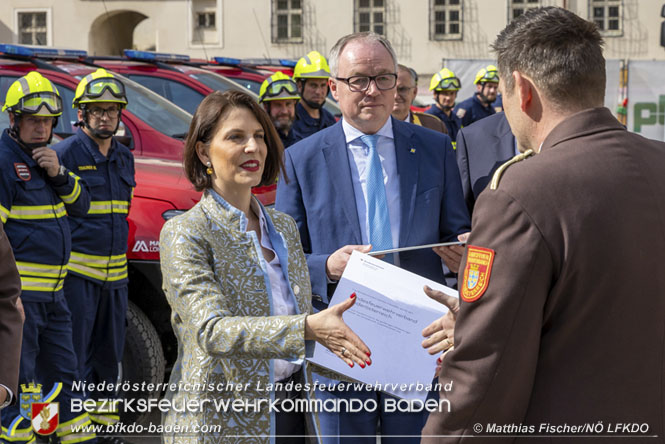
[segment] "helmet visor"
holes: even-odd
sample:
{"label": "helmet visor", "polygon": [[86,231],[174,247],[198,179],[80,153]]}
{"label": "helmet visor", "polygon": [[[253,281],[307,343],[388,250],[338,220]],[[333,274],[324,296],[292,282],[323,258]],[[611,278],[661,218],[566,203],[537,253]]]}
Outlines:
{"label": "helmet visor", "polygon": [[298,95],[298,90],[296,85],[293,81],[287,80],[279,80],[269,84],[264,94],[264,98],[276,97],[280,95],[284,91],[287,95],[296,96]]}
{"label": "helmet visor", "polygon": [[103,96],[106,92],[110,93],[113,97],[126,101],[126,97],[124,84],[115,78],[105,77],[103,78],[95,79],[89,82],[86,86],[84,98],[89,99],[97,99]]}
{"label": "helmet visor", "polygon": [[450,78],[445,78],[441,80],[435,89],[438,90],[459,90],[461,87],[461,83],[459,78],[455,77],[448,77]]}
{"label": "helmet visor", "polygon": [[480,82],[493,82],[498,83],[499,81],[499,76],[497,71],[491,70],[493,71],[489,71],[481,78]]}
{"label": "helmet visor", "polygon": [[[55,92],[38,92],[36,93],[29,94],[21,98],[15,108],[17,111],[28,114],[36,114],[52,115],[54,116],[62,114],[63,107],[61,98]],[[48,113],[39,113],[43,106],[47,108]]]}

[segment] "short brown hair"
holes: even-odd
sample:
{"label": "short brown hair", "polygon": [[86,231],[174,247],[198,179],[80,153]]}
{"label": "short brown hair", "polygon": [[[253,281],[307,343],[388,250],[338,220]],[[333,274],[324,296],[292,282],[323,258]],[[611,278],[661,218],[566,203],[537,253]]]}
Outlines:
{"label": "short brown hair", "polygon": [[603,40],[596,25],[565,9],[554,7],[544,7],[529,10],[509,23],[500,33],[492,46],[497,55],[499,73],[506,92],[512,92],[514,85],[513,72],[518,71],[530,77],[554,105],[562,110],[569,108],[576,109],[603,106],[606,80],[605,67],[605,60],[602,53]]}
{"label": "short brown hair", "polygon": [[212,177],[206,173],[207,167],[200,161],[195,147],[199,141],[208,146],[225,117],[232,109],[242,107],[247,109],[253,114],[264,129],[267,152],[264,171],[259,185],[263,186],[273,184],[283,169],[283,145],[268,115],[258,103],[247,93],[233,90],[224,92],[216,91],[206,96],[198,106],[192,119],[185,143],[183,162],[186,176],[198,191],[212,187]]}

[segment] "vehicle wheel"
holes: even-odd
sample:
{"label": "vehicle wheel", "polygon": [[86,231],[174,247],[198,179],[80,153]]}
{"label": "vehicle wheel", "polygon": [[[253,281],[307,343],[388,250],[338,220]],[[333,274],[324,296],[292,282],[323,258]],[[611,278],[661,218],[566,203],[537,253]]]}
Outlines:
{"label": "vehicle wheel", "polygon": [[[149,384],[153,384],[153,388],[164,382],[165,364],[163,352],[158,334],[148,318],[135,304],[129,301],[127,312],[127,326],[121,372],[120,383],[129,382],[132,386],[129,391],[124,391],[122,385],[119,397],[127,399],[152,398],[160,398],[160,390],[147,390]],[[124,412],[120,411],[120,420],[126,424],[142,422],[150,413],[130,412]],[[135,386],[140,390],[134,390]],[[136,400],[133,405],[136,407]]]}

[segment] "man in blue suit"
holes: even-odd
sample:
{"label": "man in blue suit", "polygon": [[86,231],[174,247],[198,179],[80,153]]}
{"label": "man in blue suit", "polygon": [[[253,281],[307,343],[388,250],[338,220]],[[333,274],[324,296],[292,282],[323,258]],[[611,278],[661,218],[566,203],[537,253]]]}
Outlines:
{"label": "man in blue suit", "polygon": [[463,128],[458,134],[456,154],[464,196],[469,212],[472,213],[477,198],[489,183],[495,171],[499,166],[519,153],[514,136],[504,113],[501,112],[480,120],[467,127]]}
{"label": "man in blue suit", "polygon": [[[340,277],[353,250],[367,251],[456,240],[458,235],[469,231],[470,224],[450,138],[443,134],[391,118],[394,101],[397,72],[396,56],[390,44],[385,38],[373,33],[358,33],[342,37],[333,48],[329,58],[332,75],[329,83],[333,95],[339,102],[343,117],[341,121],[293,145],[285,153],[285,171],[289,181],[280,180],[277,191],[276,208],[291,215],[297,221],[311,276],[314,306],[320,309],[327,305],[335,283]],[[381,408],[374,412],[330,413],[321,414],[319,435],[326,435],[324,442],[372,443],[380,419],[382,444],[419,442],[420,431],[426,418],[426,413],[387,413]],[[395,264],[436,281],[443,282],[442,257],[451,269],[457,270],[463,249],[458,246],[437,250],[423,249],[385,257]],[[317,391],[317,398],[333,398],[375,399],[380,407],[386,395],[372,391],[334,393]],[[413,435],[413,438],[394,438],[389,435]],[[356,435],[344,439],[340,435]]]}

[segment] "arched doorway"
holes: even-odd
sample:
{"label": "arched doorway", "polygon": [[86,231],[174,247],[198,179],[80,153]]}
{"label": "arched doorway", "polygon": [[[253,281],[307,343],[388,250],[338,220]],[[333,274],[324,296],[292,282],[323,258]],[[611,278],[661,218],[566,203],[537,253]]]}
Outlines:
{"label": "arched doorway", "polygon": [[102,14],[94,20],[91,26],[89,34],[89,46],[88,50],[89,54],[97,56],[108,55],[116,56],[121,55],[124,49],[131,49],[133,46],[133,38],[134,30],[137,25],[149,17],[136,11],[118,10]]}

